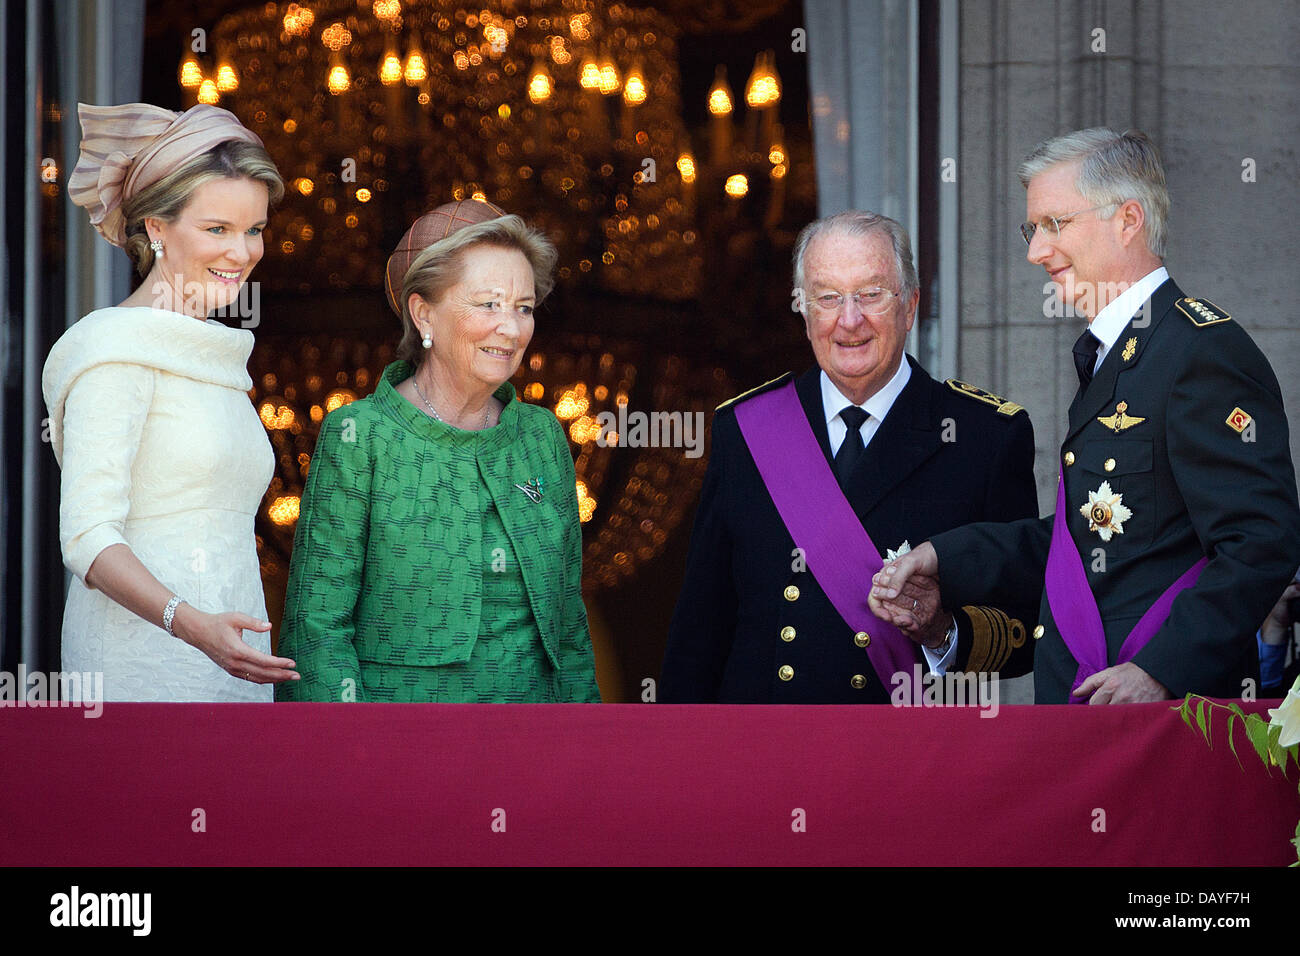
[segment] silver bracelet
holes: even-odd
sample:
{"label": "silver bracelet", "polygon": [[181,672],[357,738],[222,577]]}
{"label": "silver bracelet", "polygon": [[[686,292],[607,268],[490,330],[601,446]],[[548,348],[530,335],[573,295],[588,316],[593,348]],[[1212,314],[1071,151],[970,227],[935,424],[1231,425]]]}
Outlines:
{"label": "silver bracelet", "polygon": [[163,627],[170,636],[176,637],[173,627],[173,620],[176,609],[183,601],[179,597],[174,595],[167,604],[163,612],[162,621]]}

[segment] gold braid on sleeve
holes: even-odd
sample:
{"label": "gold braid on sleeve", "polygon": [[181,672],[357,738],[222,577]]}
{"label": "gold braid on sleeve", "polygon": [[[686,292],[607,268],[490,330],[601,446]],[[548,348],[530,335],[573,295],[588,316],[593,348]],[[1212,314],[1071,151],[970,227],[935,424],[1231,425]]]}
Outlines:
{"label": "gold braid on sleeve", "polygon": [[962,608],[970,620],[972,628],[972,645],[965,670],[975,672],[996,672],[1004,666],[1013,651],[1025,643],[1026,632],[1023,622],[1009,616],[999,608],[974,605],[969,605]]}

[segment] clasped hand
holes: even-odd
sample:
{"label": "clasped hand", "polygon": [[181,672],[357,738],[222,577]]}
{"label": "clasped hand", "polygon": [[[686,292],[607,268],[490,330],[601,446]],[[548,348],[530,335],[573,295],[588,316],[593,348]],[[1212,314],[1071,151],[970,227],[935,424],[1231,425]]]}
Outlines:
{"label": "clasped hand", "polygon": [[877,617],[894,625],[910,639],[924,646],[933,648],[941,645],[952,623],[952,616],[942,608],[937,577],[938,565],[934,549],[926,543],[887,564],[873,578],[873,586],[868,598],[869,607]]}
{"label": "clasped hand", "polygon": [[[926,609],[938,606],[938,556],[933,547],[927,542],[887,564],[874,576],[868,604],[875,615],[893,624],[912,640],[932,647],[933,630],[925,628]],[[1168,699],[1171,695],[1165,687],[1132,662],[1107,668],[1088,677],[1073,693],[1076,697],[1087,697],[1091,704],[1135,703]],[[933,643],[942,642],[942,632]]]}

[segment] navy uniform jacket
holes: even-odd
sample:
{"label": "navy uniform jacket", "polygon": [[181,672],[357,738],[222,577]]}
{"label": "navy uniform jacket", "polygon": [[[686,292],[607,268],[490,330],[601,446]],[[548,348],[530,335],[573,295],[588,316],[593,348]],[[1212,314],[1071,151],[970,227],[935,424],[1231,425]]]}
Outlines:
{"label": "navy uniform jacket", "polygon": [[[1212,305],[1185,297],[1172,280],[1163,283],[1106,355],[1091,384],[1073,402],[1061,455],[1068,525],[1099,607],[1111,665],[1131,629],[1162,592],[1203,555],[1210,558],[1197,584],[1177,598],[1166,624],[1132,661],[1179,698],[1189,692],[1226,697],[1241,696],[1247,678],[1259,679],[1255,632],[1300,563],[1300,513],[1281,394],[1269,363],[1245,331]],[[932,540],[939,556],[941,589],[945,600],[1010,600],[1043,593],[1034,671],[1037,703],[1066,703],[1078,665],[1064,644],[1042,587],[1051,531],[1051,518],[999,526],[983,525],[953,531]],[[1105,481],[1131,514],[1107,543],[1079,509]]]}
{"label": "navy uniform jacket", "polygon": [[[882,684],[854,633],[794,554],[795,545],[765,487],[737,423],[732,402],[720,407],[713,420],[711,455],[695,523],[684,583],[670,629],[658,699],[662,702],[887,703],[892,689]],[[959,383],[939,384],[911,359],[911,378],[873,437],[850,480],[850,503],[878,549],[897,549],[904,540],[917,544],[938,532],[977,520],[1008,521],[1038,515],[1033,471],[1034,441],[1029,415],[1014,404]],[[1024,673],[1031,664],[1034,596],[1021,607],[955,609],[959,629],[958,669]],[[827,461],[831,461],[818,367],[799,377],[795,388]],[[736,401],[786,383],[788,374]],[[788,664],[794,676],[784,681],[777,672]],[[864,595],[871,577],[863,570]]]}

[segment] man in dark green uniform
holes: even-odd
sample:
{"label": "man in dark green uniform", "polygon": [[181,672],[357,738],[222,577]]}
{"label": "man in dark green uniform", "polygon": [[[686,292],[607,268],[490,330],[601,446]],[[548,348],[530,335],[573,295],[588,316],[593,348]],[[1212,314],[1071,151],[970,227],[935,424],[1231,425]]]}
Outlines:
{"label": "man in dark green uniform", "polygon": [[938,576],[944,604],[1015,600],[1042,591],[1034,667],[1038,703],[1153,701],[1190,692],[1237,697],[1259,680],[1255,632],[1300,562],[1300,511],[1280,390],[1269,363],[1245,331],[1223,310],[1176,287],[1163,265],[1168,197],[1158,151],[1143,133],[1090,128],[1045,141],[1022,162],[1018,173],[1027,190],[1027,221],[1022,227],[1030,261],[1045,268],[1067,312],[1082,314],[1089,323],[1073,350],[1080,380],[1060,453],[1057,515],[999,525],[975,524],[939,535],[876,574],[871,607],[907,631],[907,616],[882,604],[914,574]]}

